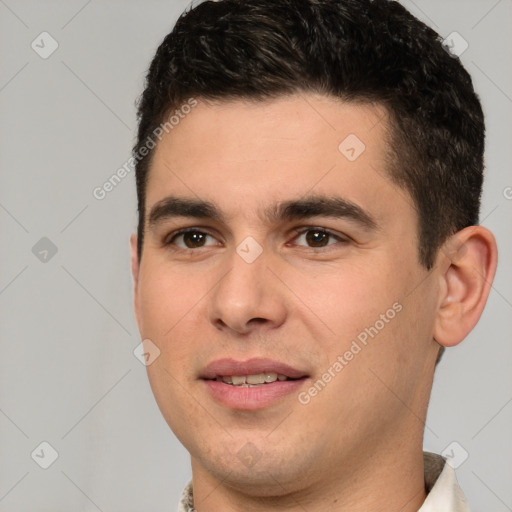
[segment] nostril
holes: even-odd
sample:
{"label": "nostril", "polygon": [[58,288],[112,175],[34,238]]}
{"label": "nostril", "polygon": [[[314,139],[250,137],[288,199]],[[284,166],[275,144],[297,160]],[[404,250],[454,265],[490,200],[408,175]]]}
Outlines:
{"label": "nostril", "polygon": [[263,318],[253,318],[247,323],[257,323],[259,324],[267,322],[267,319]]}

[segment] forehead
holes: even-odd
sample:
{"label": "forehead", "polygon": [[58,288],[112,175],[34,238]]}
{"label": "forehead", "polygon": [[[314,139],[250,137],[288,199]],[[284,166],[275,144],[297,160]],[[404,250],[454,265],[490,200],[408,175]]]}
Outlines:
{"label": "forehead", "polygon": [[[351,134],[378,150],[386,139],[387,111],[383,105],[358,102],[345,102],[330,96],[307,93],[286,96],[271,100],[259,101],[242,100],[206,102],[200,99],[197,106],[181,119],[178,125],[173,127],[159,148],[170,151],[182,149],[179,156],[186,157],[189,161],[207,158],[209,154],[232,156],[237,155],[244,161],[274,160],[297,157],[325,152],[337,156],[340,142],[347,136]],[[265,154],[259,153],[264,148]]]}
{"label": "forehead", "polygon": [[355,203],[370,203],[382,196],[384,186],[391,193],[405,195],[391,183],[388,174],[387,117],[385,108],[381,105],[343,102],[335,98],[311,94],[297,94],[269,101],[251,102],[239,100],[208,103],[202,100],[165,135],[156,147],[149,176],[146,200],[147,210],[167,195],[194,197],[214,202],[226,213],[244,212],[245,215],[273,202],[299,197],[308,193],[327,194],[338,192]]}

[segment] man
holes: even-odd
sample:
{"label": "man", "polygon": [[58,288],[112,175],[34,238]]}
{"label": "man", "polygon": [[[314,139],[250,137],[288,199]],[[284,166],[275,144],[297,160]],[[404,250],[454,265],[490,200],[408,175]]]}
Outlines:
{"label": "man", "polygon": [[452,469],[442,457],[422,452],[423,430],[436,362],[442,349],[459,344],[477,323],[485,304],[495,272],[497,253],[494,236],[478,223],[483,164],[484,128],[482,109],[465,68],[442,45],[439,36],[395,2],[384,0],[228,0],[202,3],[184,14],[159,48],[150,67],[139,109],[138,141],[135,147],[139,225],[131,240],[136,317],[151,363],[147,367],[151,387],[164,418],[191,455],[192,479],[185,490],[178,510],[217,511],[447,511],[468,510]]}

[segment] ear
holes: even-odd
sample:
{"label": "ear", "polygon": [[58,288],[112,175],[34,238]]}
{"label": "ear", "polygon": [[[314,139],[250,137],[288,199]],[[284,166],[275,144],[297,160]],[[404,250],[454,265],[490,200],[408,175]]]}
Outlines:
{"label": "ear", "polygon": [[450,237],[444,244],[439,252],[436,264],[441,270],[440,275],[439,302],[434,329],[434,339],[441,345],[447,347],[457,345],[466,337],[479,320],[489,295],[497,264],[497,246],[493,234],[487,229],[481,226],[469,226]]}
{"label": "ear", "polygon": [[130,236],[131,256],[131,270],[134,283],[134,309],[137,322],[140,331],[141,324],[140,323],[139,303],[138,292],[138,284],[140,264],[138,256],[137,248],[138,238],[136,232]]}

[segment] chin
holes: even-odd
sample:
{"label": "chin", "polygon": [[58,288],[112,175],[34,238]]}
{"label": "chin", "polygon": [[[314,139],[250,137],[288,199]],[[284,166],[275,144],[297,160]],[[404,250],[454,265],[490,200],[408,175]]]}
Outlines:
{"label": "chin", "polygon": [[[195,457],[195,462],[199,464],[213,477],[225,485],[246,495],[257,497],[273,497],[282,496],[304,487],[304,482],[300,482],[300,476],[306,474],[312,465],[308,463],[304,457],[300,461],[294,449],[290,447],[290,453],[283,447],[278,451],[267,442],[266,451],[259,450],[251,441],[239,443],[230,438],[223,450],[217,444]],[[235,450],[239,445],[243,445],[241,449]],[[265,446],[265,441],[258,444]],[[312,479],[310,475],[308,482]]]}

